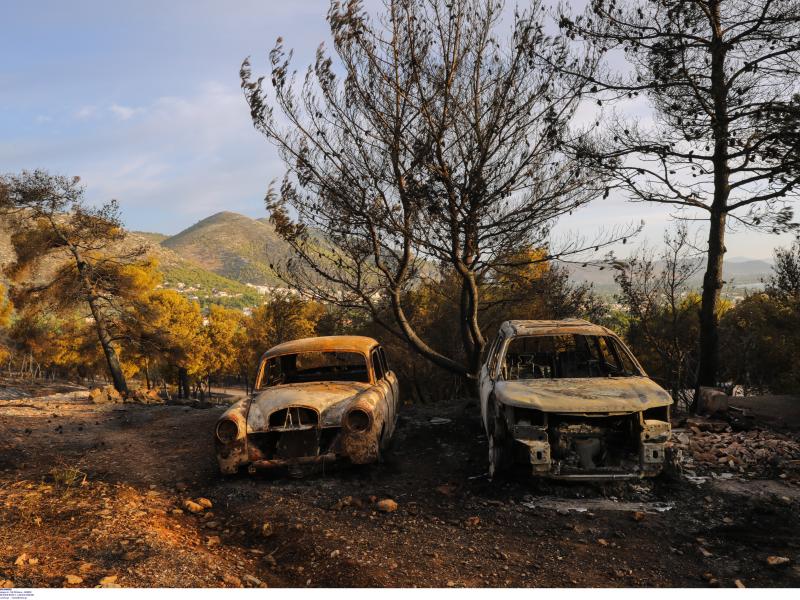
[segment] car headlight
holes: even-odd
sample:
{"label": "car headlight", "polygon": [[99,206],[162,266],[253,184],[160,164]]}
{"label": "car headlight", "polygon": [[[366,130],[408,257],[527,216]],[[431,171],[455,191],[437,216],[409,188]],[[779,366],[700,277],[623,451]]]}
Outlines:
{"label": "car headlight", "polygon": [[239,426],[233,419],[224,419],[217,424],[216,429],[216,436],[218,440],[224,444],[230,443],[236,440],[239,435]]}
{"label": "car headlight", "polygon": [[352,432],[360,433],[368,430],[371,426],[372,419],[370,414],[362,408],[354,408],[348,412],[345,418],[345,427]]}

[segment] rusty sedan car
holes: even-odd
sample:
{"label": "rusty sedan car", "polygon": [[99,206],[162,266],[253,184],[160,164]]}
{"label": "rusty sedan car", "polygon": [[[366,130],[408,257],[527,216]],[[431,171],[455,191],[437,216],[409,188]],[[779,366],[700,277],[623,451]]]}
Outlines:
{"label": "rusty sedan car", "polygon": [[480,395],[483,423],[488,437],[490,477],[494,477],[516,463],[527,464],[534,475],[553,478],[593,480],[637,478],[657,475],[664,467],[668,439],[671,431],[670,418],[671,396],[650,379],[622,341],[609,329],[581,320],[569,319],[560,321],[506,321],[487,353],[480,375]]}
{"label": "rusty sedan car", "polygon": [[252,396],[234,403],[218,420],[215,430],[216,455],[222,474],[233,474],[243,467],[252,473],[258,468],[289,466],[346,458],[357,465],[377,461],[394,433],[398,405],[398,384],[396,375],[388,369],[384,350],[375,339],[357,336],[330,336],[296,340],[275,346],[262,356]]}

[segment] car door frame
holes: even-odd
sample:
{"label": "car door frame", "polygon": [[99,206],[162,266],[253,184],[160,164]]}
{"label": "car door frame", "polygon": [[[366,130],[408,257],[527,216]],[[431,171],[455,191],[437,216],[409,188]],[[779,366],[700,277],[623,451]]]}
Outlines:
{"label": "car door frame", "polygon": [[504,332],[500,331],[491,345],[482,366],[479,377],[479,394],[482,420],[485,431],[489,433],[489,419],[488,410],[489,400],[493,391],[498,370],[497,359],[505,343],[506,339]]}
{"label": "car door frame", "polygon": [[[382,443],[391,438],[393,434],[396,420],[396,399],[395,388],[389,378],[390,373],[396,383],[397,377],[390,371],[388,371],[385,356],[381,357],[381,345],[373,347],[369,354],[370,367],[373,372],[374,385],[380,389],[385,408],[384,428],[382,438]],[[381,368],[382,375],[379,379],[374,367],[375,360],[376,359]]]}

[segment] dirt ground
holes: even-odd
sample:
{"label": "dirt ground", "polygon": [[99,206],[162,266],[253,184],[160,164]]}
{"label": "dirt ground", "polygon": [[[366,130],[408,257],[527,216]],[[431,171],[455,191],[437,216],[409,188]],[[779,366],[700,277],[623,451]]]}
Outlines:
{"label": "dirt ground", "polygon": [[[480,429],[478,406],[465,401],[445,405],[404,407],[390,456],[384,464],[362,467],[339,464],[290,473],[283,471],[250,476],[220,477],[213,455],[212,429],[223,408],[201,409],[175,405],[90,404],[84,391],[64,385],[39,398],[10,394],[0,401],[0,582],[18,587],[105,586],[140,587],[284,587],[639,586],[734,586],[736,581],[747,587],[800,586],[800,487],[796,474],[779,471],[769,481],[710,477],[697,484],[686,479],[597,485],[536,482],[523,471],[500,483],[487,480],[486,441]],[[182,507],[185,500],[209,499],[211,507],[195,515]],[[390,498],[398,504],[395,512],[380,512],[375,501]],[[767,563],[770,556],[789,559],[773,566]]]}

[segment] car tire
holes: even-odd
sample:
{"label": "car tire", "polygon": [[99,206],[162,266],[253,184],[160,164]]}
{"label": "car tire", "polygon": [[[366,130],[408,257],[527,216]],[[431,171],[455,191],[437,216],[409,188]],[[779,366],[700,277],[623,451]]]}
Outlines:
{"label": "car tire", "polygon": [[505,420],[501,415],[498,415],[494,403],[492,403],[489,421],[490,429],[488,437],[489,453],[489,476],[490,480],[501,479],[503,475],[509,471],[512,461],[512,451],[511,440]]}

